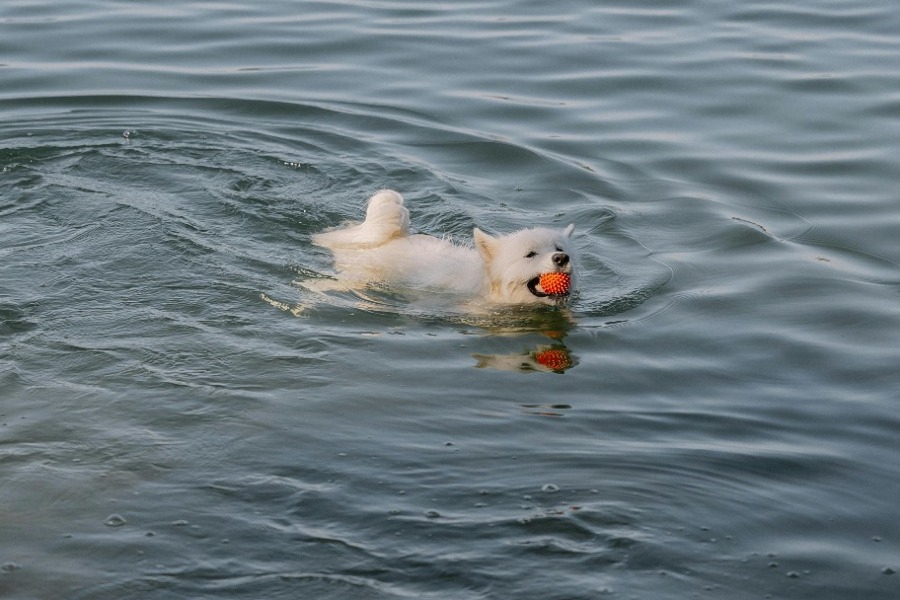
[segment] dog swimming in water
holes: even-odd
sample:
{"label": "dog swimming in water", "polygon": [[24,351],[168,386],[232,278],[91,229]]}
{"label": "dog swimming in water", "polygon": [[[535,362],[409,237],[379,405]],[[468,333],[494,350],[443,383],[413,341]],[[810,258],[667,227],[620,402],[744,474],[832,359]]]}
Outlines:
{"label": "dog swimming in water", "polygon": [[574,224],[563,229],[529,228],[505,235],[492,236],[474,228],[474,247],[458,244],[447,239],[409,232],[409,213],[400,194],[391,190],[381,190],[369,199],[364,221],[314,235],[313,242],[333,253],[335,274],[341,285],[350,288],[374,285],[388,290],[407,289],[457,295],[469,300],[498,304],[565,305],[575,287],[574,260],[571,240]]}

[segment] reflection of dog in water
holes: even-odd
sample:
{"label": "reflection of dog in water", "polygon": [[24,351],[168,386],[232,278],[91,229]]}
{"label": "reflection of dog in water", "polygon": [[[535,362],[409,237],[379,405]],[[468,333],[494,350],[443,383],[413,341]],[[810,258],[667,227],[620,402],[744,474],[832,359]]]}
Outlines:
{"label": "reflection of dog in water", "polygon": [[573,257],[570,241],[573,225],[561,230],[538,228],[521,230],[505,236],[491,236],[476,228],[474,232],[474,249],[440,238],[409,233],[409,214],[398,192],[384,190],[369,198],[365,221],[314,236],[313,242],[332,251],[337,279],[332,288],[353,289],[373,284],[390,289],[426,290],[457,295],[468,300],[485,300],[491,303],[563,305],[568,301],[573,285]]}
{"label": "reflection of dog in water", "polygon": [[520,353],[504,354],[476,354],[472,356],[479,362],[475,365],[479,368],[492,368],[500,370],[527,372],[546,372],[563,373],[577,364],[577,360],[566,347],[560,344],[538,346],[532,350]]}

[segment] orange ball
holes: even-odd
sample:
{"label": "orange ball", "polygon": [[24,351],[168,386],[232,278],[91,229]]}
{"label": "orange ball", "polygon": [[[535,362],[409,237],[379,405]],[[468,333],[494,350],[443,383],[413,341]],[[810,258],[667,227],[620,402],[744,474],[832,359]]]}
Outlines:
{"label": "orange ball", "polygon": [[569,291],[571,281],[569,274],[565,273],[553,272],[555,273],[546,273],[541,275],[539,281],[541,287],[544,293],[556,295],[565,294]]}

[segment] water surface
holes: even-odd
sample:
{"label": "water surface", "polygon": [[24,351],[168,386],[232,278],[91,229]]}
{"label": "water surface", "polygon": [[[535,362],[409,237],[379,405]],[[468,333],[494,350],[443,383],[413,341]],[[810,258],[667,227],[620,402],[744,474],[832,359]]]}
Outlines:
{"label": "water surface", "polygon": [[[0,595],[11,598],[766,598],[897,598],[900,564],[897,334],[900,329],[897,165],[900,154],[900,16],[889,1],[632,3],[472,1],[449,2],[56,2],[11,0],[0,9],[0,574]],[[295,282],[329,275],[329,256],[310,242],[312,234],[360,216],[367,196],[385,186],[405,194],[416,231],[468,240],[475,225],[491,232],[575,223],[582,287],[568,310],[505,310],[473,317],[408,291],[313,294]]]}

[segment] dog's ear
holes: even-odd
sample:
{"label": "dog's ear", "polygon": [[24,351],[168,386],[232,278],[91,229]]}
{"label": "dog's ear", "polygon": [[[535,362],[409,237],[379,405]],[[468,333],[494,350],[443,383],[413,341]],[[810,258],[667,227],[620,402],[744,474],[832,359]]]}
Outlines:
{"label": "dog's ear", "polygon": [[492,262],[491,261],[495,251],[496,243],[496,239],[485,233],[476,227],[474,230],[474,239],[476,248],[486,263]]}
{"label": "dog's ear", "polygon": [[574,223],[569,225],[564,229],[564,233],[566,237],[571,237],[574,230]]}

